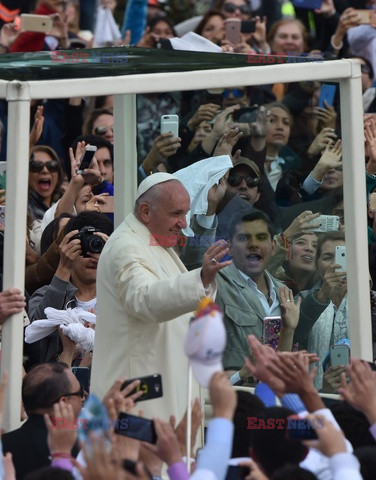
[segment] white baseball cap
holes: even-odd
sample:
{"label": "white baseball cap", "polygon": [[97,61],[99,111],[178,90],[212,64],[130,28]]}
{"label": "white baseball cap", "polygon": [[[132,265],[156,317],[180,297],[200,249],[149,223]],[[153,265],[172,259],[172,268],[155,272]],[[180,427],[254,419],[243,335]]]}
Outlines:
{"label": "white baseball cap", "polygon": [[136,196],[136,200],[142,195],[148,191],[149,189],[158,184],[173,180],[180,181],[171,174],[164,172],[157,172],[153,174],[144,179],[140,184],[138,188]]}
{"label": "white baseball cap", "polygon": [[215,373],[223,370],[222,361],[222,357],[226,343],[226,331],[223,322],[223,314],[213,302],[209,298],[205,298],[200,303],[195,317],[191,320],[188,331],[185,338],[184,347],[185,352],[189,359],[191,364],[193,373],[196,379],[203,387],[208,388],[212,375]]}

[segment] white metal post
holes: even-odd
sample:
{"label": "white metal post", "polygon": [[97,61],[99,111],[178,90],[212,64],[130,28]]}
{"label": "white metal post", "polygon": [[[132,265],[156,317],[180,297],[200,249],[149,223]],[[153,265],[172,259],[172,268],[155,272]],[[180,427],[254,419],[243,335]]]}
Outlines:
{"label": "white metal post", "polygon": [[[4,253],[4,289],[15,287],[24,292],[26,229],[26,219],[28,184],[29,133],[30,113],[30,98],[28,84],[15,81],[9,82],[7,91],[8,113],[7,162],[5,238]],[[1,373],[7,371],[9,375],[3,428],[8,431],[17,428],[20,424],[23,347],[23,312],[13,316],[5,322],[2,333],[2,348]]]}
{"label": "white metal post", "polygon": [[137,129],[136,106],[136,94],[114,95],[114,158],[115,178],[114,182],[115,192],[115,216],[114,220],[116,228],[120,224],[127,214],[133,210],[134,202],[136,196],[137,186],[137,148],[136,141]]}
{"label": "white metal post", "polygon": [[352,354],[366,360],[372,361],[372,337],[371,326],[369,273],[368,256],[366,186],[364,160],[363,106],[362,101],[361,76],[360,64],[353,61],[351,78],[340,80],[341,114],[341,124],[343,148],[344,198],[346,244],[350,251],[347,257],[347,273],[351,348]]}

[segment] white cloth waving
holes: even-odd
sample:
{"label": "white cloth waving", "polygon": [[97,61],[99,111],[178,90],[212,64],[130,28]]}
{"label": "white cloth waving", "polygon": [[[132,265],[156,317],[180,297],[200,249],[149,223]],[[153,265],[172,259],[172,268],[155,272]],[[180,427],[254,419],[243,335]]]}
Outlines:
{"label": "white cloth waving", "polygon": [[69,337],[73,341],[80,344],[85,351],[92,350],[94,342],[94,330],[91,328],[86,328],[83,323],[88,322],[92,324],[96,324],[96,315],[81,308],[76,308],[64,310],[58,310],[47,306],[44,312],[48,319],[34,320],[25,330],[25,343],[33,343],[46,337],[55,331],[56,327],[60,326],[63,333]]}

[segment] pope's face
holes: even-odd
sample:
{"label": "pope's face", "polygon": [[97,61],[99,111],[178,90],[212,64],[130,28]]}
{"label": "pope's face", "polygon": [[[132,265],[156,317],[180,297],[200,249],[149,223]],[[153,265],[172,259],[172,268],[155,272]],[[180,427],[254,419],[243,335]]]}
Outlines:
{"label": "pope's face", "polygon": [[190,199],[187,191],[180,182],[176,181],[163,182],[158,186],[161,193],[156,204],[149,207],[142,218],[143,221],[157,242],[164,247],[168,247],[177,245],[178,237],[182,235],[182,229],[186,228],[187,224],[186,219],[186,215],[190,208]]}

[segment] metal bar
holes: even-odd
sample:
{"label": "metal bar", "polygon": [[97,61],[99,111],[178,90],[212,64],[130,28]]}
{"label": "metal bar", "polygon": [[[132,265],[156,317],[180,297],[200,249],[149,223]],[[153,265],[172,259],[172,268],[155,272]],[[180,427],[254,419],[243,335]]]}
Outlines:
{"label": "metal bar", "polygon": [[218,69],[184,72],[172,72],[105,77],[90,78],[90,83],[87,78],[29,82],[31,98],[62,98],[80,96],[88,96],[132,93],[149,93],[166,91],[167,85],[169,91],[178,91],[211,88],[227,87],[235,82],[237,86],[265,84],[266,78],[268,83],[336,79],[349,77],[351,73],[351,60],[340,60],[320,63],[283,64],[272,66],[264,66],[237,68]]}
{"label": "metal bar", "polygon": [[[9,82],[7,91],[8,109],[7,165],[7,182],[6,187],[7,193],[4,256],[4,289],[15,287],[24,292],[26,221],[28,178],[30,102],[28,83]],[[8,387],[6,393],[4,420],[4,430],[12,430],[20,426],[23,349],[23,313],[12,316],[5,322],[2,333],[2,349],[1,372],[7,371],[9,375]]]}
{"label": "metal bar", "polygon": [[351,78],[341,80],[340,85],[341,109],[341,122],[343,150],[344,196],[345,225],[347,252],[347,273],[349,312],[349,323],[352,354],[361,358],[372,361],[372,335],[371,328],[369,270],[368,259],[366,186],[364,162],[364,154],[363,111],[360,64],[355,61],[352,65],[353,70]]}
{"label": "metal bar", "polygon": [[136,97],[133,93],[123,95],[114,95],[114,143],[115,173],[114,177],[115,197],[115,227],[117,227],[125,217],[127,213],[132,212],[137,189],[137,151],[136,140],[137,130],[136,107]]}

